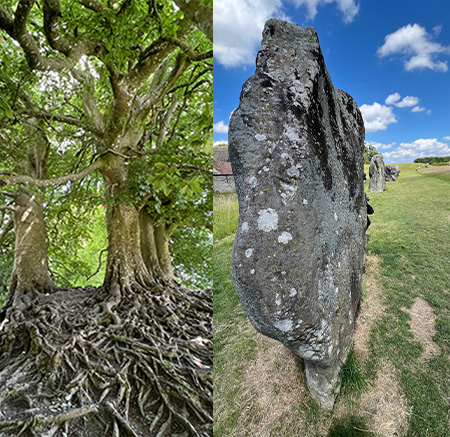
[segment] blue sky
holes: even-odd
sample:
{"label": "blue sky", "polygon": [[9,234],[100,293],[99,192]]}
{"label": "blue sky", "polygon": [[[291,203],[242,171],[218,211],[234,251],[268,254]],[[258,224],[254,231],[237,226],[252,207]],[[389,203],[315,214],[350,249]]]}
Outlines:
{"label": "blue sky", "polygon": [[254,73],[255,57],[261,41],[261,34],[265,21],[273,16],[304,26],[314,26],[318,34],[327,67],[335,87],[343,89],[353,97],[361,109],[366,127],[366,141],[371,142],[384,157],[386,163],[405,163],[424,156],[450,156],[450,48],[450,2],[446,0],[400,0],[396,1],[376,0],[234,0],[214,0],[214,143],[226,141],[230,114],[238,105],[240,92],[244,81]]}

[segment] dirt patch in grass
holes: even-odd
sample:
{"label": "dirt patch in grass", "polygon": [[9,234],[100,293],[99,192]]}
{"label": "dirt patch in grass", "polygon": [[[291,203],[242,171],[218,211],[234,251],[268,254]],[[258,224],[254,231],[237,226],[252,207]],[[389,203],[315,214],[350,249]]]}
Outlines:
{"label": "dirt patch in grass", "polygon": [[374,322],[383,315],[384,309],[382,301],[381,290],[376,280],[375,276],[379,270],[380,266],[380,260],[375,256],[367,255],[366,259],[365,270],[363,277],[363,283],[365,294],[362,300],[357,318],[355,322],[354,348],[358,356],[362,361],[367,361],[369,354],[369,341],[371,328]]}
{"label": "dirt patch in grass", "polygon": [[259,437],[272,435],[282,422],[295,417],[295,429],[289,428],[291,435],[306,435],[307,424],[306,419],[298,414],[298,409],[305,399],[309,397],[304,379],[298,364],[289,350],[279,342],[266,337],[258,333],[254,334],[260,344],[258,355],[249,364],[243,380],[243,409],[240,422],[236,428],[245,430],[245,435]]}
{"label": "dirt patch in grass", "polygon": [[376,379],[371,388],[363,393],[361,399],[360,410],[368,419],[368,429],[378,436],[391,436],[396,435],[401,437],[406,435],[408,428],[408,422],[410,414],[405,397],[400,388],[397,375],[394,366],[390,363],[383,363],[378,370]]}
{"label": "dirt patch in grass", "polygon": [[443,173],[450,172],[450,166],[446,165],[448,166],[430,166],[427,170],[425,167],[425,172],[428,173]]}
{"label": "dirt patch in grass", "polygon": [[[376,378],[372,386],[363,392],[360,403],[359,414],[368,419],[367,425],[368,430],[380,436],[390,436],[394,435],[405,436],[408,428],[408,419],[409,413],[405,397],[400,388],[394,366],[389,363],[384,363],[378,368]],[[358,316],[355,322],[354,348],[361,361],[367,362],[369,355],[369,342],[372,326],[384,313],[382,290],[377,282],[376,277],[380,268],[380,261],[378,257],[371,255],[367,255],[363,280],[365,294],[361,304]]]}
{"label": "dirt patch in grass", "polygon": [[423,352],[419,360],[423,362],[427,361],[440,353],[440,347],[432,340],[436,334],[436,330],[435,326],[436,322],[436,317],[430,305],[424,300],[419,297],[417,297],[410,309],[401,308],[409,314],[411,318],[410,325],[410,329],[414,336],[414,339],[422,344],[423,348]]}

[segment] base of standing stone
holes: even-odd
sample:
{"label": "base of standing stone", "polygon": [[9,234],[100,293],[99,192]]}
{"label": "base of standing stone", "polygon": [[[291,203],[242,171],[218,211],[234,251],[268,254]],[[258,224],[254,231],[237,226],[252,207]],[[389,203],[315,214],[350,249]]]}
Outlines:
{"label": "base of standing stone", "polygon": [[312,397],[319,405],[322,409],[332,409],[334,405],[336,397],[338,393],[338,384],[340,368],[340,363],[325,367],[310,361],[305,360],[305,369],[308,388]]}

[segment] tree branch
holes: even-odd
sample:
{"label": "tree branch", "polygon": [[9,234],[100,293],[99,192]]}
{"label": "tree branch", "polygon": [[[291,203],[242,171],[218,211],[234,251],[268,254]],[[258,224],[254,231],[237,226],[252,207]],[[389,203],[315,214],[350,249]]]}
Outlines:
{"label": "tree branch", "polygon": [[190,46],[186,43],[170,35],[167,35],[162,38],[174,45],[178,46],[183,52],[187,54],[189,58],[193,61],[198,61],[206,59],[213,57],[213,49],[203,53],[195,53]]}
{"label": "tree branch", "polygon": [[85,121],[81,119],[67,115],[57,114],[52,113],[44,111],[39,111],[28,109],[22,112],[26,114],[39,119],[42,119],[48,122],[55,121],[61,122],[67,124],[79,127],[91,132],[100,137],[103,136],[103,132]]}
{"label": "tree branch", "polygon": [[[0,27],[19,43],[24,53],[28,64],[31,69],[44,71],[49,70],[58,71],[70,69],[76,65],[80,58],[84,55],[98,55],[101,53],[105,53],[105,49],[101,43],[85,40],[81,40],[71,43],[60,36],[57,24],[58,18],[55,7],[60,4],[58,0],[49,0],[45,2],[48,8],[46,23],[44,26],[46,35],[49,40],[50,45],[58,48],[66,55],[65,58],[49,58],[42,56],[38,45],[36,41],[27,29],[28,18],[31,10],[36,0],[20,0],[17,7],[13,19],[2,5],[0,8]],[[62,38],[60,44],[58,38]]]}
{"label": "tree branch", "polygon": [[44,0],[43,3],[44,32],[50,46],[55,50],[67,55],[71,48],[71,43],[64,37],[60,34],[59,27],[59,19],[61,16],[61,6],[59,0]]}
{"label": "tree branch", "polygon": [[197,25],[200,30],[205,34],[210,41],[213,41],[213,8],[207,5],[203,2],[198,0],[173,0],[177,5],[187,16],[193,23]]}
{"label": "tree branch", "polygon": [[14,198],[16,195],[17,194],[12,192],[6,191],[0,191],[0,195],[6,196],[7,197]]}
{"label": "tree branch", "polygon": [[157,139],[156,146],[159,149],[162,145],[166,136],[167,132],[168,129],[175,110],[179,104],[176,98],[175,98],[169,107],[169,109],[167,110],[165,115],[161,126],[160,127],[160,132]]}
{"label": "tree branch", "polygon": [[0,211],[8,211],[15,212],[15,208],[9,205],[0,205]]}
{"label": "tree branch", "polygon": [[0,185],[8,186],[13,185],[28,184],[33,186],[42,188],[59,186],[68,182],[72,182],[77,181],[82,179],[89,174],[102,167],[104,161],[98,160],[86,167],[81,171],[74,174],[70,174],[51,179],[38,179],[25,175],[21,175],[4,178],[0,178]]}

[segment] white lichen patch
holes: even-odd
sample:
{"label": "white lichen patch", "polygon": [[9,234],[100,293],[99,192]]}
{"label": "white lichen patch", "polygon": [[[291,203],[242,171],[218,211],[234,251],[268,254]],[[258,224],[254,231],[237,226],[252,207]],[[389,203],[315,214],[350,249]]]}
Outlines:
{"label": "white lichen patch", "polygon": [[303,199],[303,204],[305,205],[309,204],[308,203],[307,199]]}
{"label": "white lichen patch", "polygon": [[300,173],[299,174],[299,169],[295,166],[293,166],[287,170],[287,174],[291,177],[298,177]]}
{"label": "white lichen patch", "polygon": [[338,217],[335,211],[334,216],[336,222],[338,219]]}
{"label": "white lichen patch", "polygon": [[243,232],[247,232],[249,228],[248,226],[248,222],[243,222],[241,226],[241,231]]}
{"label": "white lichen patch", "polygon": [[284,244],[288,244],[289,241],[292,240],[292,236],[289,232],[283,231],[281,235],[278,238],[278,242]]}
{"label": "white lichen patch", "polygon": [[278,215],[276,211],[272,208],[268,208],[258,212],[259,216],[257,223],[258,229],[265,232],[269,232],[278,229]]}
{"label": "white lichen patch", "polygon": [[257,183],[257,178],[255,176],[251,176],[248,180],[249,185],[253,187],[255,187]]}
{"label": "white lichen patch", "polygon": [[300,140],[300,139],[295,128],[286,124],[284,126],[285,130],[282,135],[283,137],[287,137],[290,141],[295,142],[301,141]]}
{"label": "white lichen patch", "polygon": [[257,141],[261,141],[266,140],[266,136],[263,134],[256,134],[255,137]]}
{"label": "white lichen patch", "polygon": [[274,321],[274,326],[280,330],[284,332],[288,332],[292,330],[293,323],[292,320],[287,319],[279,321],[275,322]]}
{"label": "white lichen patch", "polygon": [[286,205],[288,200],[294,197],[295,194],[298,188],[296,185],[292,185],[284,183],[281,183],[282,188],[285,192],[281,192],[280,197],[281,195],[284,204]]}
{"label": "white lichen patch", "polygon": [[250,249],[245,250],[245,255],[247,258],[251,257],[253,253],[253,249],[252,248],[248,248]]}
{"label": "white lichen patch", "polygon": [[296,296],[297,294],[297,290],[295,288],[291,288],[290,291],[289,295],[292,297]]}
{"label": "white lichen patch", "polygon": [[251,276],[252,275],[255,273],[255,269],[251,269],[250,272]]}

